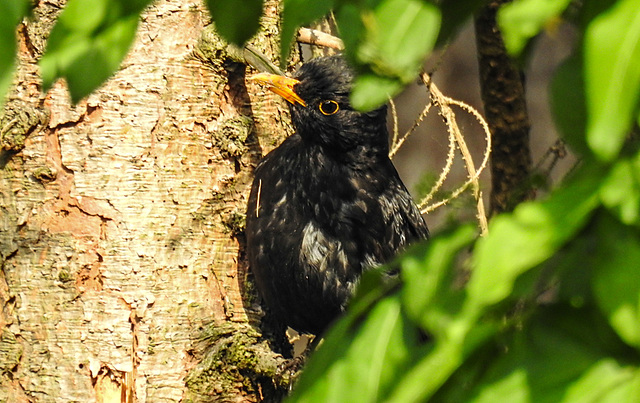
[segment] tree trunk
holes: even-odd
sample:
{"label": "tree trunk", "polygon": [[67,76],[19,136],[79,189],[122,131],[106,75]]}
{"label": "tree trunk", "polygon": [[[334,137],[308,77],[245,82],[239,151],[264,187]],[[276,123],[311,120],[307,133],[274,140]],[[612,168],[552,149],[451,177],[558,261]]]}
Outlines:
{"label": "tree trunk", "polygon": [[474,21],[478,54],[481,90],[486,118],[490,128],[492,148],[491,163],[492,188],[490,198],[491,215],[511,211],[521,202],[535,197],[530,176],[532,165],[529,137],[530,125],[526,104],[523,74],[507,52],[496,19],[497,12],[500,7],[512,0],[492,0],[480,9]]}
{"label": "tree trunk", "polygon": [[[272,380],[281,357],[273,354],[255,326],[261,312],[251,287],[242,246],[245,204],[253,167],[259,158],[282,139],[271,132],[288,125],[285,105],[254,87],[245,87],[245,66],[227,59],[225,47],[213,33],[207,12],[198,0],[159,0],[143,13],[136,40],[119,71],[96,92],[75,106],[71,104],[63,82],[59,82],[46,94],[41,94],[37,62],[62,1],[37,2],[34,17],[19,29],[19,70],[1,120],[2,148],[0,159],[0,383],[0,402],[74,402],[257,401],[277,394],[281,386]],[[278,2],[267,1],[263,29],[252,44],[269,56],[277,55]]]}

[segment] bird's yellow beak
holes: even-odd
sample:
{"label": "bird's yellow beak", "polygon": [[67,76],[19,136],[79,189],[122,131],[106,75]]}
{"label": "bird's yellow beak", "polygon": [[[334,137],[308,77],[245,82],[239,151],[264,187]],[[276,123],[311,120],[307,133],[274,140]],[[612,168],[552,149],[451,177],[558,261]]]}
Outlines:
{"label": "bird's yellow beak", "polygon": [[300,82],[299,80],[283,76],[266,73],[260,73],[249,77],[249,80],[255,81],[266,86],[271,91],[279,95],[292,104],[298,103],[303,106],[307,104],[293,91],[293,87]]}

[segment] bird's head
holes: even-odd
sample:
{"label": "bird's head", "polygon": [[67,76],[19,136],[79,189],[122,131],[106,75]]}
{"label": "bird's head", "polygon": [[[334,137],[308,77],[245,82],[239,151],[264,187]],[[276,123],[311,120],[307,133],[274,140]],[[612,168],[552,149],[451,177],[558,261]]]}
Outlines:
{"label": "bird's head", "polygon": [[349,97],[354,75],[345,60],[339,56],[315,58],[299,67],[293,78],[263,73],[251,77],[256,81],[267,86],[270,90],[286,99],[290,105],[292,121],[297,133],[306,141],[322,145],[335,152],[342,152],[364,147],[369,149],[374,148],[384,153],[388,150],[388,136],[386,128],[386,106],[367,112],[356,111],[350,104]]}

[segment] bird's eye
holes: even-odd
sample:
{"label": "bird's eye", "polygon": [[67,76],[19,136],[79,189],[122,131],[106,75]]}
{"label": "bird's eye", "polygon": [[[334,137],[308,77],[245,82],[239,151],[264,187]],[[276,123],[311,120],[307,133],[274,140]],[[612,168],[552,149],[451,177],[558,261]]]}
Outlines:
{"label": "bird's eye", "polygon": [[336,101],[332,100],[325,100],[327,101],[322,101],[319,105],[319,110],[325,115],[332,115],[336,113],[339,109],[339,105]]}

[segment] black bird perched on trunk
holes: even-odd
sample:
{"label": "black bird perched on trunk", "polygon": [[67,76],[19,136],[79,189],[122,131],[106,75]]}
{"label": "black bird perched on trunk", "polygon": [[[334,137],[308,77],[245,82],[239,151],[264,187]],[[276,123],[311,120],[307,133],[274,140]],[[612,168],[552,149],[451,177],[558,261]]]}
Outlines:
{"label": "black bird perched on trunk", "polygon": [[248,259],[258,288],[265,302],[277,319],[301,332],[319,335],[342,312],[362,272],[368,268],[384,263],[411,242],[429,237],[427,226],[388,156],[389,149],[385,107],[364,113],[353,109],[348,101],[353,74],[343,58],[335,56],[314,59],[302,65],[293,78],[262,73],[252,77],[289,101],[295,133],[267,155],[257,166],[248,205],[246,230]]}

